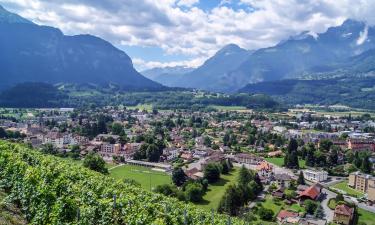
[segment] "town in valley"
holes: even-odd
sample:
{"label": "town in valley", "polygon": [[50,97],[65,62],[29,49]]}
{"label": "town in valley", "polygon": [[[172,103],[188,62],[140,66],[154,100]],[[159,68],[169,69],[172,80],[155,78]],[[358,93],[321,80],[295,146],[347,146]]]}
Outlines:
{"label": "town in valley", "polygon": [[194,111],[188,110],[159,110],[155,108],[142,106],[110,106],[86,109],[61,108],[49,109],[27,109],[3,108],[0,112],[0,138],[21,143],[46,154],[61,158],[75,166],[84,166],[119,180],[137,185],[148,191],[155,192],[194,204],[206,210],[213,210],[239,217],[253,223],[282,224],[371,224],[371,219],[375,214],[375,178],[373,173],[375,164],[375,139],[374,135],[375,118],[371,112],[359,112],[315,109],[300,106],[283,112],[272,112],[220,107],[215,109]]}

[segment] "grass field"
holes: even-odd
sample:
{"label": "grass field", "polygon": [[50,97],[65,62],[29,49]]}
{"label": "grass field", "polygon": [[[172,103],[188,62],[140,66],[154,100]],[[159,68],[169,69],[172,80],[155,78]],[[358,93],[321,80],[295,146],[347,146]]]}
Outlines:
{"label": "grass field", "polygon": [[349,195],[354,196],[358,198],[362,197],[365,194],[361,192],[349,187],[347,181],[343,181],[343,182],[338,183],[332,186],[331,187],[341,190],[345,192]]}
{"label": "grass field", "polygon": [[221,179],[217,182],[209,185],[207,193],[203,196],[203,202],[197,204],[203,208],[208,209],[212,209],[212,208],[216,210],[223,195],[224,195],[226,187],[231,184],[235,183],[238,175],[239,169],[240,168],[234,168],[229,175],[221,175]]}
{"label": "grass field", "polygon": [[123,165],[110,170],[110,176],[117,179],[130,179],[134,180],[141,185],[143,189],[149,190],[159,185],[163,184],[167,184],[171,183],[171,178],[168,174],[161,172],[154,171],[149,168],[139,166],[127,165]]}
{"label": "grass field", "polygon": [[214,108],[219,111],[239,111],[250,110],[246,108],[247,107],[239,106],[224,106],[214,105],[210,105],[210,107]]}
{"label": "grass field", "polygon": [[[270,158],[265,158],[266,161],[281,167],[284,165],[284,158],[282,157],[272,157]],[[301,169],[302,167],[302,169],[306,167],[306,163],[305,160],[299,160],[299,165]]]}
{"label": "grass field", "polygon": [[153,108],[154,107],[150,104],[138,104],[140,105],[132,106],[124,106],[129,110],[133,110],[137,109],[142,111],[147,110],[145,111],[151,112]]}
{"label": "grass field", "polygon": [[335,199],[333,198],[329,200],[328,203],[328,207],[333,210],[334,210],[337,204]]}
{"label": "grass field", "polygon": [[375,213],[374,213],[364,210],[360,208],[358,208],[358,214],[359,216],[358,223],[362,223],[361,222],[368,225],[375,225]]}
{"label": "grass field", "polygon": [[263,207],[269,209],[271,209],[274,213],[274,215],[277,215],[278,213],[285,205],[282,201],[275,201],[271,195],[267,195],[265,200],[262,204]]}

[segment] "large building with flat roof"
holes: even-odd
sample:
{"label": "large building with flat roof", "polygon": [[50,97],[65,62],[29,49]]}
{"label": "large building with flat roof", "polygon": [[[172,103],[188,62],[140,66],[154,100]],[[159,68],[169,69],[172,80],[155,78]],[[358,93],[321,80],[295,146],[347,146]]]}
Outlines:
{"label": "large building with flat roof", "polygon": [[375,200],[375,177],[371,175],[358,172],[354,172],[349,175],[349,179],[348,186],[354,189],[358,190],[367,194],[367,196],[368,200],[374,202]]}

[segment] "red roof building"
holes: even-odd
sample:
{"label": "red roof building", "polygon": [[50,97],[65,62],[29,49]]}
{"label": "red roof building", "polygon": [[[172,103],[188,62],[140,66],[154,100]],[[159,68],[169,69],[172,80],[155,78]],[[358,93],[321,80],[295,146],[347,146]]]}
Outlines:
{"label": "red roof building", "polygon": [[281,210],[277,216],[277,220],[282,223],[285,222],[290,222],[288,223],[293,222],[291,223],[295,222],[298,222],[299,214],[295,212],[285,210]]}
{"label": "red roof building", "polygon": [[342,205],[337,205],[334,212],[334,218],[333,220],[335,223],[349,225],[351,222],[353,218],[354,213],[354,209],[344,204],[340,204]]}
{"label": "red roof building", "polygon": [[309,199],[314,200],[316,200],[319,196],[321,192],[321,188],[317,185],[314,185],[307,188],[307,189],[301,192],[299,196],[301,200]]}

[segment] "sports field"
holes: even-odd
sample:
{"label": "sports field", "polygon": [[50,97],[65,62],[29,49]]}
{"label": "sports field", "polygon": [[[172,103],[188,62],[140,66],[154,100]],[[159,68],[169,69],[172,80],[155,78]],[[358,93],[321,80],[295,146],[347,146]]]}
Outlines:
{"label": "sports field", "polygon": [[128,165],[120,165],[122,166],[115,167],[108,172],[110,172],[110,176],[117,179],[130,179],[134,180],[141,185],[144,189],[149,190],[159,185],[171,183],[171,177],[167,174],[163,172],[154,171],[150,168],[138,166]]}

